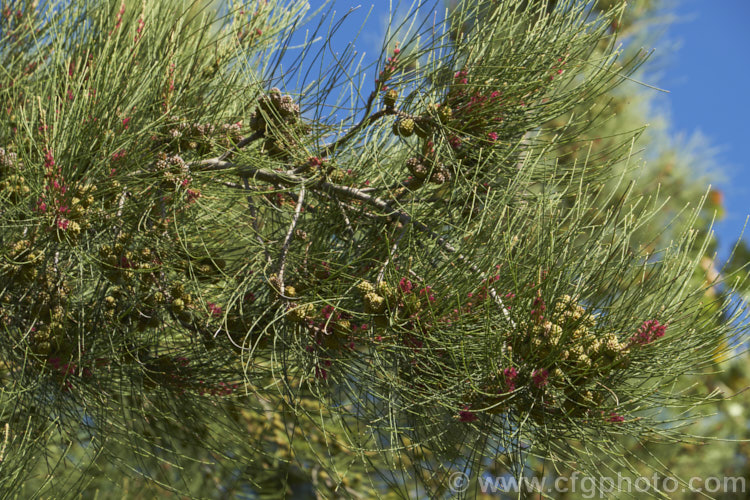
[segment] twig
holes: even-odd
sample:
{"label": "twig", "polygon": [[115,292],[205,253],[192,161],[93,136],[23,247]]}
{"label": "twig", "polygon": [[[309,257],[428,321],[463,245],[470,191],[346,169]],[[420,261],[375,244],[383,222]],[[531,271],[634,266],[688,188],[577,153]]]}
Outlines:
{"label": "twig", "polygon": [[[392,208],[388,202],[352,187],[336,185],[321,181],[320,185],[322,188],[331,190],[365,202],[386,212],[387,215],[396,216],[403,223],[412,225],[417,229],[425,233],[433,239],[437,244],[450,253],[456,254],[457,260],[463,262],[482,279],[485,279],[485,273],[469,260],[447,241],[444,237],[437,234],[424,224],[415,220],[405,212]],[[503,313],[506,318],[515,329],[515,324],[512,320],[503,302],[497,294],[494,289],[490,288],[490,294]]]}
{"label": "twig", "polygon": [[[256,238],[259,242],[264,251],[267,261],[270,266],[272,259],[268,251],[268,248],[260,234],[258,223],[258,218],[257,211],[253,202],[250,194],[246,196],[248,203],[248,207],[250,214],[253,219],[253,228],[256,234]],[[247,178],[243,178],[244,189],[249,192],[250,190],[249,182]]]}
{"label": "twig", "polygon": [[373,90],[368,97],[364,110],[364,118],[356,125],[342,138],[329,145],[323,147],[318,154],[319,157],[326,156],[337,148],[353,136],[358,131],[373,120],[374,115],[370,115],[374,102],[378,95],[378,90]]}
{"label": "twig", "polygon": [[116,213],[117,218],[120,219],[122,215],[125,200],[127,196],[127,190],[124,188],[118,201],[118,209]]}
{"label": "twig", "polygon": [[365,127],[376,121],[385,115],[395,114],[395,111],[391,109],[386,108],[371,115],[367,116],[342,137],[330,144],[323,147],[317,154],[318,157],[322,157],[329,156],[348,141],[356,134]]}
{"label": "twig", "polygon": [[383,264],[379,273],[376,280],[376,283],[380,283],[383,279],[386,269],[396,251],[401,240],[405,234],[408,226],[404,225],[402,228],[400,233],[392,247],[386,260]]}
{"label": "twig", "polygon": [[122,230],[122,226],[120,223],[124,207],[125,201],[127,197],[127,189],[124,187],[118,201],[118,208],[116,214],[117,221],[117,225],[115,228],[115,238],[117,238]]}
{"label": "twig", "polygon": [[[387,215],[396,218],[406,225],[411,225],[420,231],[425,233],[447,252],[456,254],[456,259],[464,263],[482,279],[487,275],[470,261],[446,240],[446,238],[436,233],[423,223],[414,220],[409,214],[391,206],[389,202],[368,193],[358,188],[336,184],[321,180],[309,185],[312,191],[320,190],[349,199],[359,200],[382,211]],[[210,170],[225,170],[233,168],[239,168],[246,182],[249,177],[274,184],[281,184],[291,186],[303,185],[310,180],[289,172],[277,172],[245,165],[239,166],[233,163],[214,160],[207,160],[202,163]],[[505,307],[503,301],[491,287],[490,292],[493,299],[500,308],[508,321],[515,327],[515,325]]]}
{"label": "twig", "polygon": [[317,154],[318,157],[322,157],[329,156],[348,141],[361,130],[372,123],[385,116],[390,116],[395,115],[402,119],[408,118],[417,121],[419,117],[394,108],[389,108],[387,107],[369,116],[366,116],[345,135],[334,142],[322,148]]}
{"label": "twig", "polygon": [[424,279],[417,274],[411,269],[410,269],[407,271],[419,281],[424,283]]}
{"label": "twig", "polygon": [[518,171],[522,170],[527,158],[528,154],[528,149],[527,147],[530,143],[533,131],[527,131],[523,136],[519,143],[519,147],[521,147],[521,150],[518,155],[515,166]]}
{"label": "twig", "polygon": [[597,382],[597,385],[601,386],[612,394],[613,397],[617,406],[619,406],[620,405],[619,400],[616,393],[606,386],[600,382]]}
{"label": "twig", "polygon": [[3,461],[9,437],[9,423],[6,422],[4,426],[4,438],[3,442],[2,449],[0,449],[0,463]]}
{"label": "twig", "polygon": [[342,202],[336,198],[335,198],[337,205],[339,209],[349,232],[352,237],[356,234],[347,215]]}
{"label": "twig", "polygon": [[279,262],[278,278],[280,294],[283,298],[285,289],[284,280],[284,274],[286,258],[293,233],[300,215],[305,193],[305,189],[304,184],[302,184],[300,190],[294,214],[284,241],[282,247]]}

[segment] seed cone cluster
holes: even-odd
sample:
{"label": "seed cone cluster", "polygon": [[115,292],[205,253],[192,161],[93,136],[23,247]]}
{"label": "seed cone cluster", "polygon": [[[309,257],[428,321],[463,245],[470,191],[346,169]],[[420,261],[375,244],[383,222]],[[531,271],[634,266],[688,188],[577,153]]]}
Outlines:
{"label": "seed cone cluster", "polygon": [[250,129],[264,134],[265,138],[263,149],[270,157],[280,160],[288,160],[299,154],[301,144],[300,138],[309,133],[309,128],[301,121],[299,105],[288,95],[282,95],[278,88],[272,88],[268,94],[260,97],[257,102],[257,108],[250,116]]}
{"label": "seed cone cluster", "polygon": [[631,345],[626,335],[598,331],[596,318],[573,298],[565,294],[549,313],[543,300],[536,298],[529,319],[519,322],[516,331],[506,339],[504,366],[490,376],[480,392],[471,394],[468,398],[476,407],[486,408],[491,413],[507,411],[510,405],[529,405],[530,400],[543,401],[530,415],[539,422],[558,416],[585,416],[610,399],[611,393],[601,386],[610,378],[611,372],[627,368],[630,363]]}
{"label": "seed cone cluster", "polygon": [[413,157],[406,160],[406,167],[410,174],[418,181],[423,181],[427,180],[432,183],[437,184],[443,184],[451,180],[451,174],[449,169],[442,163],[435,164],[426,158],[422,157]]}
{"label": "seed cone cluster", "polygon": [[31,191],[26,179],[21,172],[23,167],[16,154],[12,152],[6,152],[5,148],[0,148],[0,193],[7,195],[11,202],[19,202],[27,197]]}
{"label": "seed cone cluster", "polygon": [[[45,255],[42,251],[34,249],[30,240],[19,240],[11,247],[7,261],[0,264],[0,274],[7,284],[12,284],[26,288],[27,292],[20,297],[14,297],[9,291],[0,290],[0,316],[4,323],[11,320],[3,310],[15,306],[18,315],[20,310],[26,327],[30,333],[27,338],[33,352],[40,355],[46,355],[70,348],[66,334],[71,319],[68,312],[68,305],[70,294],[70,287],[66,280],[58,281],[54,266],[48,263]],[[18,303],[12,302],[18,299]]]}
{"label": "seed cone cluster", "polygon": [[242,137],[242,122],[224,123],[217,126],[211,123],[193,123],[175,116],[170,121],[174,124],[169,129],[166,135],[168,144],[172,146],[174,151],[181,152],[194,150],[197,154],[205,154],[216,148],[228,148],[240,141]]}
{"label": "seed cone cluster", "polygon": [[418,315],[422,320],[427,320],[432,314],[429,306],[435,299],[428,286],[417,291],[411,282],[404,278],[398,285],[392,285],[385,281],[381,281],[376,284],[363,280],[357,283],[356,290],[360,298],[362,310],[365,314],[374,315],[373,319],[376,326],[385,326],[388,322],[387,317],[391,316],[395,319],[402,319],[417,320]]}

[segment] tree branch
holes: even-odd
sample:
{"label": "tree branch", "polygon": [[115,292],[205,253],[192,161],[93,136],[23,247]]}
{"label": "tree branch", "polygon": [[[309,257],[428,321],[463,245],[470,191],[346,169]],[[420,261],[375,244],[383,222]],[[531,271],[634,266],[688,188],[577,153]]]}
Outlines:
{"label": "tree branch", "polygon": [[294,214],[281,249],[281,254],[279,260],[278,272],[279,292],[282,297],[284,296],[285,287],[284,282],[284,274],[286,258],[293,233],[298,221],[302,206],[305,194],[305,187],[302,183],[300,190]]}
{"label": "tree branch", "polygon": [[[388,216],[395,217],[405,225],[411,225],[420,231],[425,233],[447,252],[455,254],[457,259],[465,264],[482,279],[486,279],[486,274],[449,243],[446,238],[436,233],[423,223],[415,220],[406,212],[392,207],[390,203],[357,188],[335,184],[322,180],[308,185],[312,191],[320,190],[346,198],[361,201],[384,212]],[[291,172],[277,172],[265,169],[261,169],[246,165],[239,166],[232,163],[212,159],[201,162],[209,170],[226,170],[234,168],[240,169],[246,182],[249,177],[274,184],[281,184],[290,186],[303,185],[311,181]],[[513,327],[516,327],[497,292],[489,286],[490,295],[503,312],[504,315]]]}

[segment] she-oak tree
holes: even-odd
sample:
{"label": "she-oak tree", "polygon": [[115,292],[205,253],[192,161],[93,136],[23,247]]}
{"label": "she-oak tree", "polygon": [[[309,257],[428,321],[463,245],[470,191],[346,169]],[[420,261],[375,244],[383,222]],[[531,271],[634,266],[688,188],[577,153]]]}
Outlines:
{"label": "she-oak tree", "polygon": [[[0,10],[0,226],[0,300],[2,379],[0,421],[4,426],[0,483],[5,490],[76,495],[104,468],[151,479],[160,488],[196,496],[196,473],[223,494],[278,494],[263,475],[283,468],[285,486],[303,469],[313,469],[311,487],[324,496],[440,495],[450,491],[452,474],[460,470],[473,480],[495,461],[521,475],[526,456],[538,456],[578,470],[595,470],[592,450],[616,457],[623,435],[680,440],[679,422],[663,421],[663,407],[692,408],[704,401],[671,389],[680,376],[711,368],[714,355],[739,333],[735,321],[711,322],[705,310],[733,316],[730,303],[703,303],[705,287],[690,280],[706,245],[691,228],[675,230],[670,243],[659,248],[634,246],[630,239],[660,211],[659,197],[639,195],[620,185],[636,131],[602,155],[559,161],[588,127],[575,113],[627,79],[643,58],[620,62],[613,27],[622,14],[623,4],[601,12],[585,2],[470,1],[453,6],[444,21],[402,26],[387,42],[375,68],[362,68],[349,47],[328,68],[312,65],[328,49],[312,35],[297,44],[294,33],[306,10],[301,2],[235,2],[213,17],[188,2],[38,2],[11,0]],[[276,429],[282,436],[270,444],[264,429]]]}

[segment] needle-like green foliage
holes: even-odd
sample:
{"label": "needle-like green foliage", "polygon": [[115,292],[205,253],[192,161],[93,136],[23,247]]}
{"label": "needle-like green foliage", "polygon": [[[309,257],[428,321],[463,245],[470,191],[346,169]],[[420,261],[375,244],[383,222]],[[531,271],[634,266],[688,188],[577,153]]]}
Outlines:
{"label": "needle-like green foliage", "polygon": [[[730,303],[704,304],[704,289],[690,280],[707,243],[689,228],[699,215],[700,199],[666,244],[635,246],[631,240],[661,213],[661,199],[632,190],[624,173],[639,131],[612,141],[608,153],[570,160],[570,149],[588,130],[575,111],[590,108],[644,62],[641,55],[622,62],[612,25],[622,14],[622,5],[603,12],[584,2],[467,1],[457,4],[442,21],[419,22],[435,6],[421,5],[389,37],[375,66],[363,67],[348,47],[327,66],[323,41],[334,35],[300,2],[231,3],[218,13],[183,1],[11,2],[0,18],[0,299],[1,423],[7,424],[0,473],[2,488],[75,496],[109,466],[166,491],[198,496],[213,482],[218,495],[284,495],[297,479],[312,470],[312,486],[323,496],[441,495],[455,469],[474,477],[496,460],[519,472],[530,454],[593,471],[598,453],[617,457],[622,436],[658,435],[667,440],[680,440],[679,423],[703,400],[672,389],[680,376],[709,368],[723,341],[738,334],[736,323],[707,320],[706,308],[731,316]],[[664,407],[685,409],[678,422],[661,418]]]}

